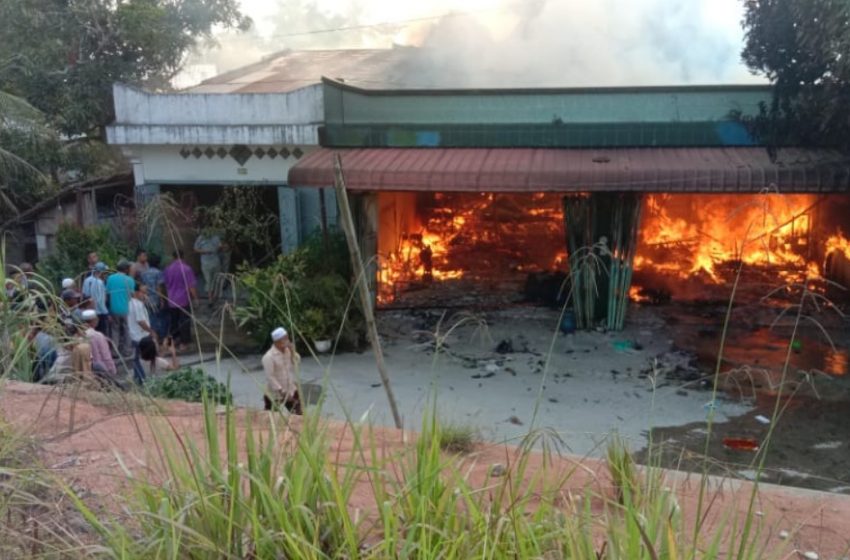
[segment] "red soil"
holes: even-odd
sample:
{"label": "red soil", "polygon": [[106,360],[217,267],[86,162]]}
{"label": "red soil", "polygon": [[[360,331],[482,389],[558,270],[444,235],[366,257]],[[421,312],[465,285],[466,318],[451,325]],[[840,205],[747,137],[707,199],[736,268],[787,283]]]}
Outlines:
{"label": "red soil", "polygon": [[[75,488],[84,490],[85,499],[114,512],[119,512],[127,486],[126,467],[135,475],[159,476],[161,459],[154,441],[154,430],[167,430],[199,445],[205,440],[201,405],[178,402],[162,403],[162,413],[153,415],[130,411],[117,396],[108,400],[108,405],[95,405],[91,402],[107,402],[102,395],[82,392],[73,399],[73,388],[57,389],[9,381],[0,389],[0,414],[17,429],[33,437],[40,446],[43,462]],[[795,557],[795,551],[816,551],[822,559],[840,558],[850,552],[850,496],[762,484],[758,493],[756,509],[762,537],[771,549],[789,553],[780,557]],[[604,463],[600,460],[562,456],[550,467],[552,474],[573,472],[561,494],[566,499],[582,495],[587,486],[600,495],[614,496]],[[703,534],[708,535],[734,512],[746,513],[752,487],[750,482],[712,478],[706,503],[711,503]],[[508,472],[517,452],[512,446],[481,444],[463,460],[474,485],[483,485],[488,479],[488,471],[495,462],[508,466]],[[667,472],[667,484],[675,489],[687,524],[696,507],[700,476],[685,473]],[[389,429],[373,428],[373,436],[386,458],[402,451],[416,434]],[[345,461],[355,450],[350,428],[338,423],[327,423],[333,458]],[[374,509],[374,501],[368,480],[362,480],[349,506],[368,516]],[[268,426],[268,417],[264,412],[240,410],[236,417],[243,424],[248,415],[256,417],[253,426]],[[292,418],[288,430],[282,428],[280,438],[286,438],[299,431],[300,418]],[[543,455],[535,454],[530,458],[531,472],[542,467]],[[779,531],[788,531],[790,538],[780,539]]]}

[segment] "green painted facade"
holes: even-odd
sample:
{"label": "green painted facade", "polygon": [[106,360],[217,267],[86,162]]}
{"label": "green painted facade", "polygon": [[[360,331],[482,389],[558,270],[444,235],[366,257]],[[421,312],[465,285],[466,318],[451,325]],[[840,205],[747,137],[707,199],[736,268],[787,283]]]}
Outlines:
{"label": "green painted facade", "polygon": [[445,90],[423,91],[399,90],[365,90],[326,80],[324,84],[325,124],[322,133],[322,144],[331,147],[619,147],[750,146],[757,143],[734,115],[756,115],[761,103],[769,101],[772,90],[765,86],[724,86],[649,88],[612,88],[544,90]]}

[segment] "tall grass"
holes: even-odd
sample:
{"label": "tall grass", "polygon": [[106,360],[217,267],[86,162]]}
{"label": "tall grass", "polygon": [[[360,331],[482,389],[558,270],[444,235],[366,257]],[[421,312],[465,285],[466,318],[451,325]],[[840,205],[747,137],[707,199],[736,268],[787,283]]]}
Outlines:
{"label": "tall grass", "polygon": [[572,494],[570,483],[576,468],[567,468],[549,452],[538,454],[540,433],[529,435],[529,441],[507,455],[504,471],[494,475],[473,457],[444,453],[440,423],[432,408],[423,419],[423,430],[411,446],[392,442],[382,431],[364,424],[326,425],[314,409],[299,420],[268,413],[242,413],[230,408],[218,414],[208,401],[203,412],[205,439],[197,444],[174,430],[161,430],[156,442],[164,452],[161,470],[132,480],[133,496],[127,509],[132,523],[103,519],[78,498],[75,502],[105,543],[98,550],[107,557],[127,559],[188,558],[202,560],[224,558],[375,559],[418,558],[465,559],[563,558],[594,559],[724,558],[732,548],[744,547],[742,558],[766,558],[755,533],[743,544],[723,524],[698,548],[686,536],[681,509],[661,470],[637,468],[622,443],[612,442],[609,463],[615,479],[615,492],[605,480]]}

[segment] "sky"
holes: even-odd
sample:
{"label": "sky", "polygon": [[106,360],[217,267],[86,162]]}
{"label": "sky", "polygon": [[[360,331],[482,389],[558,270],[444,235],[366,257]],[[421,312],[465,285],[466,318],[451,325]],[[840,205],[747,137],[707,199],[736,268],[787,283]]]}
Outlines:
{"label": "sky", "polygon": [[[468,78],[469,85],[516,85],[579,86],[747,83],[764,81],[750,74],[739,60],[744,38],[740,23],[744,11],[740,0],[430,0],[426,2],[409,0],[241,0],[243,11],[256,22],[251,37],[222,36],[220,48],[207,51],[196,62],[213,63],[220,72],[253,62],[265,55],[286,48],[389,48],[394,44],[430,47],[436,72],[448,72]],[[300,34],[354,25],[366,28],[329,33]],[[385,25],[420,18],[432,18],[413,22]]]}

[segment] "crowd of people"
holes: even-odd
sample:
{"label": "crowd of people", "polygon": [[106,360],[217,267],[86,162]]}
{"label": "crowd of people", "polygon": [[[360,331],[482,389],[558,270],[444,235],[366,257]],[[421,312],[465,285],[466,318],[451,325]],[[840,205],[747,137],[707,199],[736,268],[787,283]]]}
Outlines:
{"label": "crowd of people", "polygon": [[[38,308],[37,319],[28,336],[34,358],[32,381],[46,383],[60,383],[70,378],[126,388],[131,380],[141,387],[150,376],[180,368],[178,354],[191,344],[192,309],[198,306],[197,277],[179,249],[173,252],[171,261],[163,270],[160,256],[140,249],[132,262],[122,259],[112,270],[94,250],[88,254],[84,272],[76,277],[62,279],[58,302],[46,292],[50,290],[38,283],[31,263],[21,263],[16,274],[6,280],[6,300],[22,307],[28,293],[42,292],[41,297],[31,298],[29,304]],[[264,398],[265,410],[285,409],[294,414],[302,414],[302,406],[295,375],[300,359],[283,326],[271,332],[272,346],[261,359],[267,383]],[[201,266],[208,297],[212,303],[217,298],[223,264],[220,259],[223,245],[216,235],[202,234],[193,246],[201,258]]]}
{"label": "crowd of people", "polygon": [[[162,269],[160,256],[139,249],[132,262],[122,258],[112,270],[93,250],[88,254],[84,272],[75,278],[62,279],[58,301],[49,297],[32,298],[39,311],[37,325],[29,334],[34,356],[32,379],[37,382],[54,383],[63,381],[67,376],[91,376],[97,380],[121,386],[127,376],[140,385],[154,373],[178,369],[177,354],[188,349],[192,341],[192,307],[198,305],[197,280],[193,269],[185,261],[182,251],[175,250],[169,265]],[[21,303],[28,292],[47,289],[34,283],[35,274],[31,263],[21,263],[16,274],[6,280],[6,301]]]}

